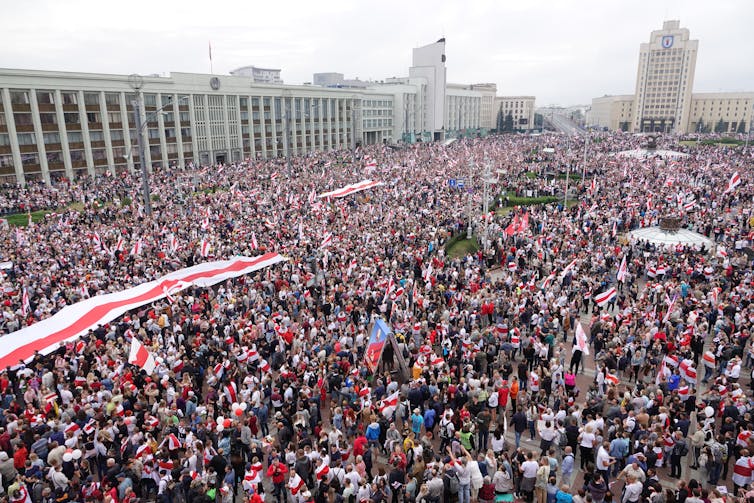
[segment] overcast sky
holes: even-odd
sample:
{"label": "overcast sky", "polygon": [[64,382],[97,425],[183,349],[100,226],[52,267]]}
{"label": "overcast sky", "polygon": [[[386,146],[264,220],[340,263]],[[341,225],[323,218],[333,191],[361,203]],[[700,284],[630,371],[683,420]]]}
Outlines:
{"label": "overcast sky", "polygon": [[448,81],[458,83],[496,82],[499,95],[536,95],[538,106],[589,103],[593,96],[633,93],[640,42],[648,41],[651,30],[661,28],[664,19],[677,19],[700,41],[694,88],[695,92],[754,91],[754,32],[749,28],[754,16],[753,0],[719,0],[715,2],[692,0],[501,0],[372,1],[350,0],[305,1],[209,0],[97,0],[3,0],[0,18],[0,67],[128,74],[133,73],[210,72],[208,45],[211,40],[214,74],[224,74],[244,64],[281,69],[285,83],[311,82],[313,72],[341,72],[348,78],[375,79],[407,75],[411,60],[411,49],[446,37]]}

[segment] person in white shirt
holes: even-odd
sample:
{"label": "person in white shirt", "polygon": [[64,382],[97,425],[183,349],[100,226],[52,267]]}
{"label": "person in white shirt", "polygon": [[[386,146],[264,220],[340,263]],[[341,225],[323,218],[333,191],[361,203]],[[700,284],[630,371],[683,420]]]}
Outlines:
{"label": "person in white shirt", "polygon": [[586,465],[594,460],[593,450],[596,438],[590,425],[587,425],[581,433],[578,438],[580,449],[580,467],[583,471],[586,467]]}
{"label": "person in white shirt", "polygon": [[520,486],[520,491],[524,494],[527,501],[532,501],[533,495],[539,463],[533,459],[533,452],[529,451],[526,456],[526,460],[521,465],[519,469],[521,473],[522,479]]}
{"label": "person in white shirt", "polygon": [[639,503],[642,493],[643,487],[642,483],[637,480],[635,476],[629,474],[627,478],[627,483],[624,489],[623,499],[622,497],[621,503]]}
{"label": "person in white shirt", "polygon": [[596,468],[602,475],[605,481],[605,483],[609,483],[609,477],[610,467],[617,461],[609,455],[609,442],[604,441],[599,448],[597,453],[596,460]]}

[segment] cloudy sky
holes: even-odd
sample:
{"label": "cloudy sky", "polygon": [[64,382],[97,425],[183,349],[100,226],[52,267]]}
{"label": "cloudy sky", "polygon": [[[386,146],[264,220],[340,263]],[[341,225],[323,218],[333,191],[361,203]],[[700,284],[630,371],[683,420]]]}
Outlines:
{"label": "cloudy sky", "polygon": [[462,83],[495,82],[499,93],[536,95],[538,105],[588,103],[592,97],[633,92],[640,43],[647,41],[651,30],[661,28],[663,19],[679,19],[700,42],[694,90],[698,92],[754,91],[754,34],[749,25],[754,16],[754,3],[750,0],[720,0],[716,2],[693,0],[498,0],[375,1],[345,0],[308,1],[206,0],[97,0],[4,0],[0,20],[0,67],[128,74],[168,73],[172,71],[209,73],[208,43],[212,44],[214,73],[223,74],[244,65],[280,68],[287,84],[311,81],[313,72],[337,71],[349,78],[374,79],[406,75],[411,62],[411,48],[446,37],[448,81]]}

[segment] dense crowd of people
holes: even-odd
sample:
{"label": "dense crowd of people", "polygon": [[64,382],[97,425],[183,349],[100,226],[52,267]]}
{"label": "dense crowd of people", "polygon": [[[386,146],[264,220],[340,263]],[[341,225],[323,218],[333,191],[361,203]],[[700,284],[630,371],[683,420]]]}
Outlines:
{"label": "dense crowd of people", "polygon": [[[143,208],[139,176],[124,173],[85,182],[2,190],[0,207],[7,209],[51,208],[55,213],[29,227],[10,229],[0,237],[2,304],[1,331],[6,334],[36,323],[85,298],[122,290],[204,261],[276,251],[288,261],[209,288],[191,287],[104,324],[53,352],[0,373],[0,476],[4,497],[15,502],[201,502],[206,501],[487,503],[520,499],[540,503],[719,503],[731,498],[753,499],[754,450],[751,387],[754,274],[752,267],[752,154],[740,148],[685,147],[688,157],[634,157],[613,154],[641,146],[641,137],[603,133],[592,137],[585,156],[582,137],[512,135],[393,149],[380,146],[223,166],[160,171],[151,176],[153,215]],[[628,230],[656,225],[666,216],[711,239],[713,247],[661,246],[627,239]],[[384,318],[395,334],[374,374],[363,364],[370,331],[376,318]],[[480,250],[457,258],[446,253],[445,246],[470,226],[481,242]],[[126,362],[132,339],[143,343],[159,362],[152,374]],[[320,199],[316,195],[367,178],[383,181],[384,185],[340,199]],[[497,174],[491,215],[482,215],[482,173],[488,165]],[[518,196],[553,196],[557,203],[517,207]],[[463,191],[448,180],[466,179]],[[569,205],[560,203],[568,183]]]}

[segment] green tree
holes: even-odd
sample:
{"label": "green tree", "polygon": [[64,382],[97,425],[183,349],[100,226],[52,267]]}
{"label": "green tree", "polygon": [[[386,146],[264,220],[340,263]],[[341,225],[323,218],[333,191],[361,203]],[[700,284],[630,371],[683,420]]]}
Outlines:
{"label": "green tree", "polygon": [[705,128],[705,126],[702,118],[700,117],[697,122],[696,125],[695,131],[698,133],[700,133],[704,132]]}
{"label": "green tree", "polygon": [[507,115],[505,117],[503,129],[506,132],[513,132],[514,128],[514,123],[512,113],[509,111]]}
{"label": "green tree", "polygon": [[737,133],[741,134],[746,133],[746,125],[745,121],[741,120],[743,121],[739,121],[737,131]]}
{"label": "green tree", "polygon": [[716,125],[714,131],[717,133],[722,133],[726,131],[727,129],[727,125],[721,118]]}

